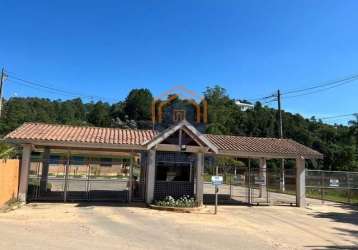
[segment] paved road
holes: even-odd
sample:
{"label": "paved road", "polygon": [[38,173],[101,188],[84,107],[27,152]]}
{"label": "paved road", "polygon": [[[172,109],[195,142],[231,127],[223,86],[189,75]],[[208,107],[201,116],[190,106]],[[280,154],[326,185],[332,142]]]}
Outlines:
{"label": "paved road", "polygon": [[0,249],[84,249],[88,250],[95,249],[240,249],[354,249],[358,244],[357,234],[358,230],[357,211],[350,208],[325,206],[303,209],[291,207],[265,207],[227,206],[219,207],[219,215],[213,215],[213,207],[207,207],[196,214],[182,214],[152,210],[147,208],[135,207],[117,207],[113,204],[104,206],[65,204],[39,204],[28,205],[23,208],[7,213],[0,213]]}

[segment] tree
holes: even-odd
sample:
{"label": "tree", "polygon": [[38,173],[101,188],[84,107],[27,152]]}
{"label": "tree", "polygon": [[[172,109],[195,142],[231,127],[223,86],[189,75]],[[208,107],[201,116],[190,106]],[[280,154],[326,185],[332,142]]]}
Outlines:
{"label": "tree", "polygon": [[153,99],[153,97],[151,93],[148,89],[134,89],[132,90],[131,90],[125,101],[124,110],[126,115],[128,115],[129,119],[139,121],[146,121],[151,120],[151,110]]}
{"label": "tree", "polygon": [[123,102],[119,102],[111,105],[110,110],[110,116],[112,120],[115,119],[113,120],[119,119],[123,119],[125,117],[125,113],[124,109],[125,107],[125,103]]}
{"label": "tree", "polygon": [[5,159],[9,159],[15,156],[16,155],[16,151],[14,147],[12,147],[9,145],[5,143],[1,142],[0,143],[0,159],[7,160]]}
{"label": "tree", "polygon": [[[105,102],[85,103],[79,98],[64,101],[30,97],[24,98],[17,97],[4,100],[4,111],[0,121],[0,134],[4,135],[13,130],[25,122],[39,122],[84,125],[91,125],[104,127],[139,128],[150,128],[151,108],[153,97],[148,89],[135,89],[130,92],[125,101],[111,104]],[[295,140],[324,154],[323,169],[342,170],[358,170],[358,115],[347,126],[326,124],[314,117],[307,119],[298,114],[283,112],[284,136]],[[253,110],[242,112],[224,88],[216,86],[212,88],[207,88],[204,95],[208,104],[208,118],[209,122],[206,132],[216,134],[227,134],[248,136],[277,137],[278,133],[276,115],[277,111],[258,102],[255,105]],[[175,104],[185,104],[185,100],[177,99]]]}
{"label": "tree", "polygon": [[219,86],[215,86],[213,89],[208,87],[204,93],[205,98],[208,104],[208,123],[207,132],[214,134],[228,134],[234,129],[235,125],[235,120],[237,120],[240,115],[240,111],[234,100],[230,99],[225,89]]}
{"label": "tree", "polygon": [[104,103],[100,101],[93,105],[91,105],[89,106],[90,110],[88,114],[88,115],[87,119],[89,123],[95,126],[104,127],[108,127],[111,125],[110,112],[110,107],[108,103]]}
{"label": "tree", "polygon": [[358,170],[358,114],[355,114],[355,120],[350,121],[349,124],[350,125],[349,130],[350,135],[354,138],[355,157],[355,161],[354,164],[356,169]]}
{"label": "tree", "polygon": [[57,121],[63,124],[65,124],[80,125],[84,123],[86,119],[86,110],[84,104],[83,104],[81,99],[77,98],[78,99],[69,100],[61,102],[62,101],[56,101],[55,103],[57,110]]}

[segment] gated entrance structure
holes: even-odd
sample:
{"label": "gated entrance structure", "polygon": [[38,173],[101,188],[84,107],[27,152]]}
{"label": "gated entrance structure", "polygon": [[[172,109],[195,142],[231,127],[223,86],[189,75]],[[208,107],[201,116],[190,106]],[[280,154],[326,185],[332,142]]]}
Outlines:
{"label": "gated entrance structure", "polygon": [[[153,130],[142,130],[111,128],[85,127],[34,123],[26,123],[5,137],[8,142],[15,143],[22,146],[22,155],[19,197],[20,201],[48,199],[69,201],[80,200],[106,200],[128,202],[136,200],[145,202],[149,204],[168,195],[174,196],[189,195],[195,197],[198,206],[202,205],[203,201],[204,177],[204,165],[207,158],[212,158],[219,155],[255,159],[259,159],[259,167],[255,171],[261,176],[266,176],[267,166],[266,160],[276,158],[294,159],[296,163],[296,206],[305,206],[305,160],[322,158],[321,154],[309,148],[289,139],[279,139],[215,135],[202,133],[186,120],[182,120],[161,131]],[[50,161],[53,154],[62,155],[61,161],[56,162]],[[98,158],[93,158],[93,155],[109,159],[110,163],[98,162]],[[32,160],[32,154],[40,152],[40,157],[38,161]],[[266,191],[257,186],[256,190],[264,197]],[[255,182],[255,175],[249,175],[249,182]]]}

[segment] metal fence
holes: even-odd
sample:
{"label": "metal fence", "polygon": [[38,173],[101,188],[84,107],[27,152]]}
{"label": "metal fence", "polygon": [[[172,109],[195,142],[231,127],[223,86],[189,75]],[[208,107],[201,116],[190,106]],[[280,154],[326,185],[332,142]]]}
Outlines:
{"label": "metal fence", "polygon": [[[281,173],[279,170],[267,169],[265,176],[265,180],[262,180],[259,168],[255,167],[238,167],[232,172],[224,172],[226,173],[219,172],[219,175],[223,175],[224,183],[219,188],[219,204],[251,204],[292,205],[296,205],[296,180],[295,169],[285,169],[285,188],[283,191],[280,187],[281,178]],[[209,204],[214,201],[215,188],[210,181],[212,175],[206,171],[205,175],[204,192],[204,201]]]}
{"label": "metal fence", "polygon": [[353,204],[358,204],[358,172],[336,171],[312,170],[306,170],[306,196],[310,198],[320,199],[322,203],[325,201],[341,202]]}
{"label": "metal fence", "polygon": [[[33,160],[30,164],[28,194],[28,200],[60,201],[118,201],[127,202],[129,198],[130,163],[124,160],[116,161],[101,162],[94,160],[83,161],[69,160],[71,161],[62,160],[50,161],[46,170],[42,161]],[[133,189],[132,190],[132,198],[144,200],[144,176],[134,166],[133,174],[136,178],[132,180]]]}
{"label": "metal fence", "polygon": [[[280,184],[282,176],[280,170],[267,169],[266,176],[266,182],[264,187],[266,192],[260,192],[260,185],[255,184],[255,178],[260,175],[258,169],[239,168],[236,175],[229,173],[218,173],[224,176],[224,183],[219,190],[219,201],[222,203],[231,203],[234,201],[252,204],[260,203],[296,205],[296,169],[286,169],[284,173],[285,183],[283,190]],[[320,204],[326,201],[353,204],[358,204],[358,172],[336,171],[312,170],[306,170],[306,195],[308,203],[313,204]],[[204,194],[209,197],[214,195],[214,187],[209,183],[211,175],[206,173],[206,182],[204,185]]]}

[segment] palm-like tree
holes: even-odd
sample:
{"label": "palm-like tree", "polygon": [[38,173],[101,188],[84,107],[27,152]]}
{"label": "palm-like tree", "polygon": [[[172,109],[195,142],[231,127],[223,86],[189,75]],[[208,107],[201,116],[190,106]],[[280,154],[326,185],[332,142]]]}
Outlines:
{"label": "palm-like tree", "polygon": [[3,160],[9,159],[15,156],[16,155],[16,151],[15,148],[3,142],[0,142],[0,159],[4,159]]}

